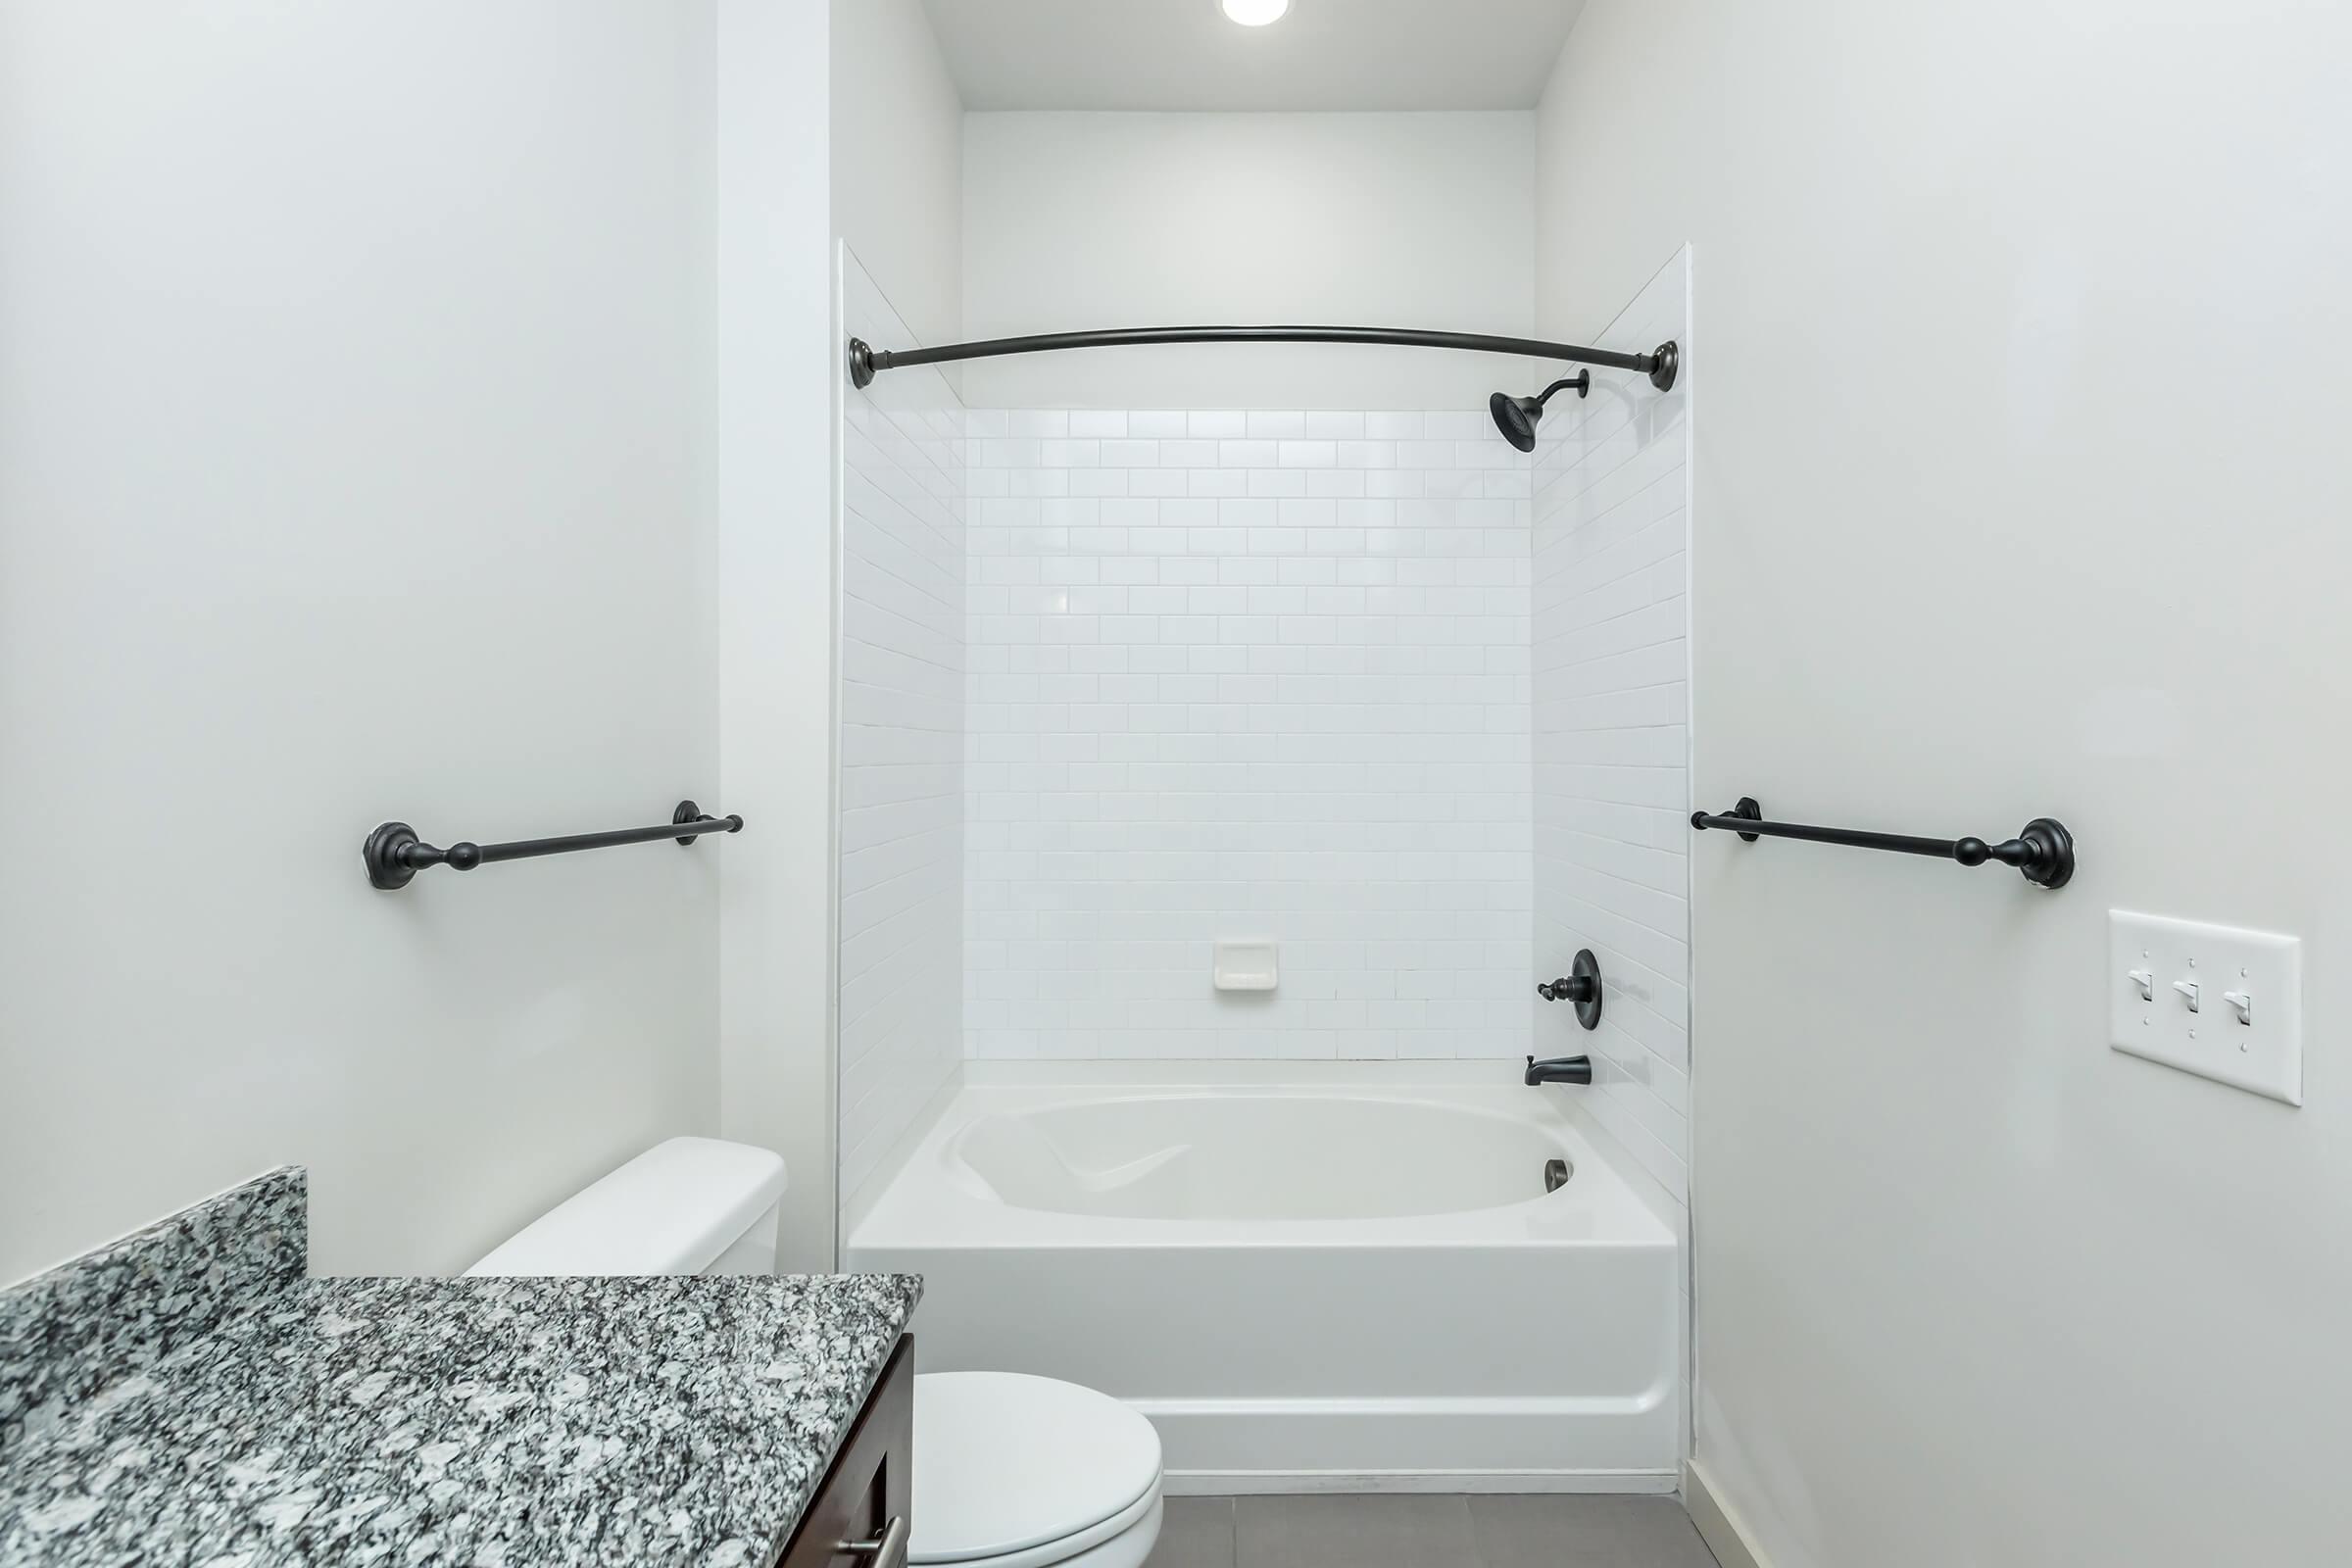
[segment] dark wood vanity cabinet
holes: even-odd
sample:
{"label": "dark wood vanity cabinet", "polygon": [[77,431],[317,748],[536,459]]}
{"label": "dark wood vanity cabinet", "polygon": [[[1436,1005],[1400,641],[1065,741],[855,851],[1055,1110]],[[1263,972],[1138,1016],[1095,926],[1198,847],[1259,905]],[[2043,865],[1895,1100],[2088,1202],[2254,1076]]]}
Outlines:
{"label": "dark wood vanity cabinet", "polygon": [[777,1568],[903,1568],[910,1525],[914,1356],[911,1336],[903,1336],[849,1436],[812,1497],[794,1536],[778,1559]]}

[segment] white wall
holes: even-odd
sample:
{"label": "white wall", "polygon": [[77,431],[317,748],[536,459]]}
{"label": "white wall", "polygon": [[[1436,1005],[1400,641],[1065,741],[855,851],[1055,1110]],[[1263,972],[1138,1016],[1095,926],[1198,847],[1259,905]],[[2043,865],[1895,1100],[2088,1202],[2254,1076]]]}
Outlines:
{"label": "white wall", "polygon": [[722,791],[751,826],[727,845],[720,938],[720,1128],[724,1136],[778,1149],[789,1162],[778,1255],[785,1269],[830,1268],[836,1232],[835,917],[836,420],[844,378],[834,310],[826,0],[716,0],[716,401]]}
{"label": "white wall", "polygon": [[[1535,1005],[1538,1054],[1592,1054],[1595,1087],[1578,1101],[1678,1200],[1687,1194],[1689,1099],[1689,917],[1688,538],[1693,371],[1661,395],[1642,373],[1594,369],[1590,397],[1554,396],[1535,451],[1533,661],[1535,969],[1543,976],[1565,974],[1578,949],[1591,947],[1602,971],[1604,1007],[1596,1030],[1583,1031],[1570,1005]],[[1584,335],[1597,347],[1635,354],[1671,340],[1690,349],[1688,253],[1662,268],[1614,320]]]}
{"label": "white wall", "polygon": [[[1931,833],[2006,833],[2046,811],[2078,832],[2082,858],[2073,886],[2043,895],[2011,874],[1821,847],[1693,843],[1697,1456],[1778,1568],[2328,1561],[2352,1535],[2342,1472],[2352,1368],[2340,1304],[2352,1296],[2352,1072],[2343,944],[2352,940],[2352,828],[2323,804],[2348,759],[2342,585],[2352,480],[2334,459],[2352,405],[2340,368],[2352,344],[2352,193],[2337,166],[2352,121],[2339,81],[2352,12],[2307,5],[1741,5],[1723,0],[1592,0],[1566,52],[1543,113],[1544,327],[1592,329],[1686,239],[1694,245],[1704,412],[1692,508],[1695,794],[1719,807],[1747,792],[1788,817]],[[2104,920],[2114,906],[2238,922],[2305,937],[2308,1103],[2293,1110],[2107,1050]]]}
{"label": "white wall", "polygon": [[[715,734],[711,544],[702,501],[710,188],[708,10],[537,3],[92,8],[8,0],[0,20],[0,812],[12,841],[0,901],[0,1281],[12,1280],[270,1165],[313,1167],[312,1263],[321,1271],[435,1271],[461,1266],[540,1209],[661,1136],[711,1129],[718,867],[774,823],[721,788]],[[751,816],[751,833],[688,852],[662,845],[420,877],[398,894],[368,887],[357,851],[372,825],[397,816],[441,843],[661,821],[685,794]]]}
{"label": "white wall", "polygon": [[[1117,326],[1294,322],[1391,325],[1524,334],[1534,314],[1532,122],[1529,114],[1156,114],[993,113],[965,117],[963,222],[965,335],[971,338]],[[1523,362],[1428,350],[1205,345],[1066,352],[976,362],[965,367],[963,392],[973,408],[1417,410],[1483,407],[1488,393],[1530,374]]]}
{"label": "white wall", "polygon": [[[841,636],[840,1186],[845,1208],[936,1092],[956,1078],[962,1058],[965,450],[963,407],[938,370],[910,368],[845,394]],[[875,342],[903,338],[908,328],[854,255],[844,261],[843,312],[851,331]]]}
{"label": "white wall", "polygon": [[838,1004],[837,1071],[839,1198],[846,1206],[933,1095],[960,1069],[960,1017],[963,416],[955,368],[899,370],[859,392],[840,376],[842,342],[854,334],[884,348],[960,337],[962,107],[920,0],[832,0],[830,177],[833,231],[843,258],[834,351],[841,549]]}
{"label": "white wall", "polygon": [[890,301],[916,342],[937,343],[959,338],[962,313],[961,196],[962,107],[921,0],[831,0],[831,195],[835,233],[847,239],[883,297]]}
{"label": "white wall", "polygon": [[[1263,1057],[1519,1056],[1529,1049],[1529,460],[1504,443],[1484,412],[1047,411],[973,413],[967,800],[966,1041],[976,1057]],[[1218,994],[1210,981],[1216,940],[1279,940],[1282,982],[1273,994]]]}

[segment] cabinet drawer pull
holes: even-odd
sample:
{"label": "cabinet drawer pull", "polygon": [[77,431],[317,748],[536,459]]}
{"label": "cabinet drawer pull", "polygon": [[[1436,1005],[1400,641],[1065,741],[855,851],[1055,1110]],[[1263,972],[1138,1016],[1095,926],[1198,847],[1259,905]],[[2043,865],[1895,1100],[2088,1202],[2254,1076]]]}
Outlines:
{"label": "cabinet drawer pull", "polygon": [[901,1514],[890,1519],[878,1540],[840,1542],[838,1548],[842,1553],[867,1559],[874,1568],[906,1568],[910,1529],[907,1517]]}

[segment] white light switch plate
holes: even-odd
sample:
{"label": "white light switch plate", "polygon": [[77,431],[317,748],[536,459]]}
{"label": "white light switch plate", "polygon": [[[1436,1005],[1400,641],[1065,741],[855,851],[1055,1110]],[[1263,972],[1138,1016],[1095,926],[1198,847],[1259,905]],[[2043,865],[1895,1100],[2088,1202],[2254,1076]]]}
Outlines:
{"label": "white light switch plate", "polygon": [[[2111,1043],[2115,1049],[2295,1105],[2302,1104],[2302,1070],[2300,943],[2295,937],[2111,909],[2109,973]],[[2195,987],[2194,1009],[2186,988]]]}

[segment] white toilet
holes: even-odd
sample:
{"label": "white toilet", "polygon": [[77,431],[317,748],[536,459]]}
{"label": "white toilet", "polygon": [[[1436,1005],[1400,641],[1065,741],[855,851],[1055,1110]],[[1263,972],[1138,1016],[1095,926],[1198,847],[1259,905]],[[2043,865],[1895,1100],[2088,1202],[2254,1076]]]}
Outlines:
{"label": "white toilet", "polygon": [[[915,1380],[911,1562],[980,1568],[1141,1568],[1157,1537],[1162,1514],[1161,1444],[1150,1421],[1106,1395],[1055,1380],[1007,1372],[919,1374]],[[754,1274],[773,1272],[776,1213],[786,1177],[782,1158],[769,1152],[712,1139],[680,1137],[656,1146],[550,1211],[474,1264],[468,1276]]]}
{"label": "white toilet", "polygon": [[568,1199],[487,1254],[466,1271],[468,1276],[749,1275],[774,1272],[777,1211],[787,1182],[784,1161],[772,1152],[713,1139],[679,1136],[652,1148]]}
{"label": "white toilet", "polygon": [[986,1568],[1137,1568],[1148,1558],[1161,1524],[1162,1456],[1158,1435],[1147,1418],[1098,1391],[1047,1378],[996,1371],[921,1374],[915,1378],[911,1562]]}

